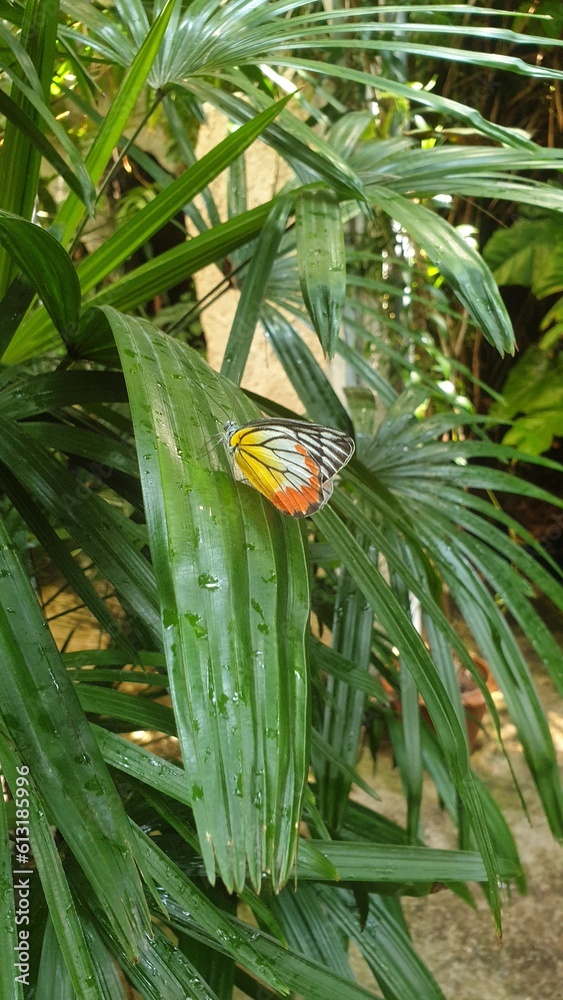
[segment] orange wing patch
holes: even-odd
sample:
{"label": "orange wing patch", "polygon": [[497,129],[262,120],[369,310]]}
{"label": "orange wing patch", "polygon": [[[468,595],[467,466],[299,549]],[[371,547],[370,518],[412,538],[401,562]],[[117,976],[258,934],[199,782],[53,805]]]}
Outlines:
{"label": "orange wing patch", "polygon": [[304,482],[299,488],[284,483],[281,490],[271,498],[273,503],[279,508],[294,516],[305,516],[313,510],[317,510],[323,496],[319,479],[320,468],[302,444],[297,441],[294,445],[295,453],[303,457],[305,468],[309,474],[308,482]]}

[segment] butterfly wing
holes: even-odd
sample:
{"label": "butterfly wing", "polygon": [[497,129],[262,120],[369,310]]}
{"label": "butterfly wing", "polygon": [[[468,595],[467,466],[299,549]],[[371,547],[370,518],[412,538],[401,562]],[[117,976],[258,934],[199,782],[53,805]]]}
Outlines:
{"label": "butterfly wing", "polygon": [[354,441],[343,432],[301,421],[263,419],[239,427],[231,421],[225,425],[225,439],[228,447],[245,479],[282,511],[294,517],[304,517],[321,509],[331,496],[333,488],[332,479],[350,459],[354,451]]}

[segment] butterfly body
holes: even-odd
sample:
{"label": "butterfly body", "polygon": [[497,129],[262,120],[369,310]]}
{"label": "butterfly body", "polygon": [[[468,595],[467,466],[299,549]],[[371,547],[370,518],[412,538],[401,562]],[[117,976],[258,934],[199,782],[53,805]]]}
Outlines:
{"label": "butterfly body", "polygon": [[263,418],[240,426],[229,420],[224,426],[224,438],[227,449],[243,478],[266,497],[279,509],[293,517],[304,517],[321,509],[332,495],[334,477],[352,457],[355,446],[353,440],[343,432],[304,421]]}

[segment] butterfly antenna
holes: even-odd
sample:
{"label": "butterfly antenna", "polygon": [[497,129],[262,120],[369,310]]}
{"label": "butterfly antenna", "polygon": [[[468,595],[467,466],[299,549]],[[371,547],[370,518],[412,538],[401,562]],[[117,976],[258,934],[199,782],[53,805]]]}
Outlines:
{"label": "butterfly antenna", "polygon": [[[218,447],[222,440],[223,436],[223,432],[218,432],[217,434],[212,436],[203,448],[198,452],[197,457],[198,459],[205,455],[209,455]],[[209,446],[209,442],[214,442],[210,448]]]}
{"label": "butterfly antenna", "polygon": [[[236,398],[236,389],[238,388],[225,377],[221,377],[221,381],[227,383],[224,387],[224,395],[231,396],[231,407],[230,412],[218,399],[211,397],[213,400],[213,406],[219,408],[228,422],[232,423]],[[200,458],[204,455],[209,455],[216,449],[223,439],[223,429],[216,434],[212,436],[196,457]],[[209,447],[210,441],[214,443]],[[219,423],[219,418],[216,418]]]}

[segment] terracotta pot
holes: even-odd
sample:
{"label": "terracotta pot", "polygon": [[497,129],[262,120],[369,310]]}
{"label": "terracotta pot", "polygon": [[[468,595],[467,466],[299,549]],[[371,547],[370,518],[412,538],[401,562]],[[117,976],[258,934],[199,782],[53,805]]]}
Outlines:
{"label": "terracotta pot", "polygon": [[[469,676],[469,683],[465,690],[461,685],[461,698],[464,709],[469,748],[471,753],[475,749],[486,707],[486,701],[475,681],[468,671],[464,669],[463,674]],[[497,686],[491,673],[488,663],[475,653],[469,653],[483,679],[489,691],[496,690]]]}
{"label": "terracotta pot", "polygon": [[[486,707],[486,700],[469,671],[459,665],[459,679],[461,694],[461,699],[464,710],[469,749],[471,753],[475,749]],[[495,690],[497,686],[486,661],[476,654],[470,652],[470,656],[484,680],[489,691]],[[390,699],[390,706],[397,714],[401,714],[401,702],[394,688],[382,676],[381,683]],[[421,709],[421,716],[432,729],[433,725],[423,699],[419,698]]]}

